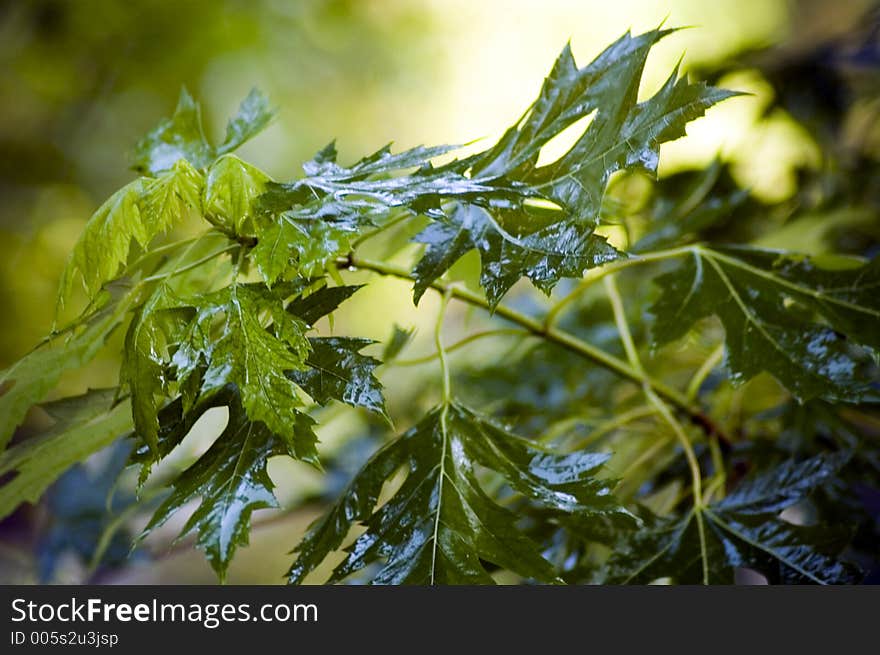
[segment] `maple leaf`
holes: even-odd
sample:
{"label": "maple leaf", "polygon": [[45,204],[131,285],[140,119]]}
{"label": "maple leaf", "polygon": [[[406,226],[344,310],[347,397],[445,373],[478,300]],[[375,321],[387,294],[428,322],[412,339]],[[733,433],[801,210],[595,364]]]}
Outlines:
{"label": "maple leaf", "polygon": [[[183,526],[179,538],[193,531],[197,532],[197,545],[205,551],[209,561],[222,580],[237,548],[248,543],[250,516],[256,509],[277,507],[272,481],[266,469],[268,458],[275,456],[300,456],[300,446],[287,437],[276,434],[263,423],[251,420],[234,392],[229,392],[220,398],[229,409],[229,420],[222,433],[202,456],[173,480],[171,493],[156,510],[140,538],[144,537],[193,500],[200,499],[200,503]],[[169,438],[182,437],[186,432],[176,424],[172,424],[167,431]]]}
{"label": "maple leaf", "polygon": [[[773,582],[836,584],[853,582],[858,578],[855,569],[835,557],[849,538],[848,529],[826,525],[795,525],[779,518],[780,511],[795,504],[832,477],[849,457],[845,455],[817,456],[800,462],[789,461],[756,477],[743,481],[732,494],[706,508],[689,510],[684,516],[659,517],[643,510],[646,527],[618,546],[608,565],[607,581],[613,583],[647,583],[659,578],[672,577],[678,584],[709,583],[733,584],[735,567],[749,567],[763,573]],[[701,511],[706,524],[705,539],[699,534],[696,513]]]}
{"label": "maple leaf", "polygon": [[[651,47],[670,31],[656,30],[634,37],[625,35],[587,66],[578,69],[568,46],[562,51],[532,108],[489,151],[434,168],[430,161],[453,148],[416,148],[393,155],[387,147],[348,168],[337,165],[335,145],[331,144],[305,166],[306,177],[293,183],[270,186],[263,205],[274,217],[259,236],[270,244],[258,250],[266,280],[272,283],[296,257],[308,275],[316,273],[318,266],[348,251],[350,235],[397,210],[427,215],[433,222],[415,238],[429,247],[413,272],[416,280],[414,299],[417,303],[426,288],[469,250],[478,249],[482,263],[481,282],[493,307],[520,277],[528,277],[547,294],[562,277],[580,277],[584,271],[622,256],[593,230],[598,226],[603,193],[611,175],[618,170],[638,168],[656,174],[660,144],[684,135],[684,126],[712,105],[736,94],[679,78],[676,70],[658,92],[640,104],[636,99],[644,64]],[[550,165],[536,166],[541,150],[552,138],[595,111],[595,117],[568,152]],[[312,240],[297,221],[320,219],[334,226],[328,236]],[[533,203],[537,200],[548,201],[556,211],[543,211]],[[411,174],[387,177],[408,168],[418,169]],[[304,242],[318,249],[304,256]]]}
{"label": "maple leaf", "polygon": [[658,345],[681,338],[698,319],[713,315],[720,317],[726,333],[726,362],[735,383],[740,383],[763,371],[768,371],[798,398],[806,399],[819,396],[830,399],[855,400],[873,398],[870,350],[880,347],[876,325],[880,315],[880,303],[874,290],[880,282],[880,259],[866,264],[845,259],[834,268],[824,268],[813,258],[748,247],[694,247],[676,269],[657,279],[664,292],[650,310],[655,314],[654,337]]}
{"label": "maple leaf", "polygon": [[[589,453],[558,454],[542,449],[457,403],[433,409],[419,424],[377,452],[360,471],[334,507],[313,528],[296,550],[300,555],[288,574],[292,582],[299,582],[331,552],[339,547],[356,520],[366,526],[366,531],[346,549],[348,556],[335,570],[331,579],[337,581],[376,561],[381,564],[371,579],[374,584],[492,583],[492,579],[482,562],[489,562],[523,576],[543,581],[556,581],[555,569],[541,556],[537,545],[516,528],[517,516],[491,499],[479,482],[478,469],[484,466],[502,475],[513,491],[562,514],[597,515],[622,513],[610,493],[611,482],[592,478],[609,456]],[[375,510],[383,484],[401,468],[407,469],[407,477],[395,494]]]}

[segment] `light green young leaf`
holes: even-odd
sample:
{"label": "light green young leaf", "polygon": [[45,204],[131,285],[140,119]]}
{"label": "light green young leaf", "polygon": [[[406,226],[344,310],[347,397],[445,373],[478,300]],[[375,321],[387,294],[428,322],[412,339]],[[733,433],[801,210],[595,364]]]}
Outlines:
{"label": "light green young leaf", "polygon": [[256,200],[265,190],[266,183],[270,181],[269,177],[257,168],[231,155],[226,155],[217,160],[209,169],[207,173],[203,202],[203,206],[206,216],[211,222],[225,227],[235,234],[253,233],[253,227],[247,224],[254,218]]}
{"label": "light green young leaf", "polygon": [[75,246],[63,275],[59,293],[59,306],[69,299],[74,281],[80,275],[89,298],[94,298],[103,285],[119,276],[129,256],[132,240],[146,250],[154,238],[174,226],[190,211],[200,211],[203,176],[185,160],[179,160],[168,171],[153,179],[141,178],[125,186],[100,207],[90,219]]}

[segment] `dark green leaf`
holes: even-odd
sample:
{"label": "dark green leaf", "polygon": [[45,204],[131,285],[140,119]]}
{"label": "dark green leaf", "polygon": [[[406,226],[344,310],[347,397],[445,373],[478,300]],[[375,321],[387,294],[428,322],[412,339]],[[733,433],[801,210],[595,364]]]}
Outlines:
{"label": "dark green leaf", "polygon": [[629,249],[634,252],[644,252],[674,245],[711,227],[732,219],[732,213],[746,206],[749,196],[748,191],[737,188],[729,178],[721,161],[717,158],[707,168],[679,173],[665,178],[659,182],[647,212],[649,221],[646,233]]}
{"label": "dark green leaf", "polygon": [[[496,305],[506,293],[521,277],[526,276],[541,290],[549,293],[561,277],[581,277],[585,270],[619,258],[621,254],[587,226],[560,221],[519,236],[511,234],[498,224],[488,211],[475,205],[457,205],[445,219],[437,220],[420,233],[415,240],[429,246],[413,272],[416,281],[414,287],[414,300],[416,304],[430,284],[447,270],[461,257],[474,248],[480,252],[482,268],[480,281],[492,306]],[[527,210],[522,210],[521,216],[527,214]]]}
{"label": "dark green leaf", "polygon": [[[416,426],[378,452],[363,468],[337,503],[297,548],[299,556],[289,574],[291,582],[299,582],[331,552],[339,547],[356,521],[364,524],[367,530],[348,548],[348,558],[334,570],[333,580],[341,579],[373,563],[381,563],[371,582],[378,584],[411,583],[478,583],[493,582],[482,562],[487,561],[525,577],[545,581],[557,580],[552,565],[540,556],[537,546],[517,528],[517,516],[491,499],[479,482],[479,468],[485,467],[501,474],[513,491],[561,514],[600,515],[622,512],[610,494],[611,483],[592,478],[609,456],[582,452],[562,455],[547,451],[507,431],[461,405],[453,404],[435,409]],[[396,471],[405,466],[408,475],[396,493],[378,509],[374,509],[384,484]]]}
{"label": "dark green leaf", "polygon": [[333,287],[325,286],[307,295],[301,295],[290,302],[287,308],[288,311],[308,325],[313,325],[321,318],[335,311],[342,303],[353,295],[362,286],[358,285],[346,285]]}
{"label": "dark green leaf", "polygon": [[400,325],[395,324],[391,335],[385,345],[382,355],[382,361],[387,362],[393,360],[399,355],[412,339],[415,333],[415,328],[404,329]]}
{"label": "dark green leaf", "polygon": [[310,338],[311,350],[306,361],[307,368],[300,370],[292,370],[287,374],[293,381],[318,403],[325,404],[334,399],[353,406],[364,407],[385,416],[384,399],[382,393],[382,386],[374,376],[372,371],[382,362],[358,352],[374,342],[368,339],[337,337],[324,338]]}
{"label": "dark green leaf", "polygon": [[158,508],[144,531],[144,536],[167,521],[169,517],[194,500],[201,499],[200,503],[181,530],[181,537],[193,531],[197,532],[197,545],[205,551],[210,563],[222,580],[237,548],[248,543],[249,523],[252,512],[257,509],[276,507],[277,501],[273,493],[273,484],[266,470],[268,458],[277,455],[300,456],[289,438],[276,435],[262,423],[249,420],[246,410],[233,398],[229,403],[229,420],[227,426],[208,451],[174,480],[172,493]]}
{"label": "dark green leaf", "polygon": [[683,336],[697,320],[715,314],[725,327],[727,349],[726,362],[734,382],[742,382],[762,371],[768,371],[801,400],[818,397],[853,401],[873,396],[868,384],[872,367],[866,347],[880,348],[880,333],[875,329],[880,315],[880,296],[875,291],[880,281],[880,259],[868,264],[838,268],[821,268],[815,259],[778,252],[742,247],[714,248],[694,247],[679,268],[657,279],[664,292],[651,309],[657,318],[654,328],[655,342],[665,343]]}

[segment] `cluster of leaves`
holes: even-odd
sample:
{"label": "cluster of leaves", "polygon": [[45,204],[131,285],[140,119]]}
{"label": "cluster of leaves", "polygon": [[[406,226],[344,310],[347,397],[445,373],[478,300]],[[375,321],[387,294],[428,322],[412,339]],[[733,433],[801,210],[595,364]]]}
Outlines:
{"label": "cluster of leaves", "polygon": [[[877,401],[878,264],[851,257],[813,257],[740,243],[720,246],[699,238],[754,205],[742,189],[724,190],[718,162],[678,189],[666,180],[636,218],[609,206],[607,192],[613,176],[656,175],[661,144],[685,135],[685,124],[734,94],[673,73],[655,94],[638,100],[648,51],[669,29],[624,36],[584,67],[564,48],[529,110],[487,151],[440,163],[455,147],[419,147],[397,153],[386,147],[348,167],[339,164],[333,143],[304,165],[304,177],[281,184],[231,153],[271,122],[273,111],[257,91],[245,98],[217,147],[205,138],[196,101],[183,91],[176,112],[136,145],[134,167],[142,176],[112,196],[91,218],[73,252],[61,286],[59,309],[71,304],[79,280],[89,303],[82,314],[1,375],[0,444],[5,446],[31,406],[42,404],[56,422],[47,433],[9,445],[0,457],[2,515],[37,497],[67,468],[127,433],[142,486],[210,408],[227,407],[227,424],[206,451],[167,480],[168,493],[155,510],[142,537],[179,512],[190,512],[180,536],[192,533],[222,580],[237,548],[247,543],[252,512],[277,505],[267,461],[281,455],[321,468],[313,408],[336,401],[388,419],[375,358],[361,352],[374,342],[358,337],[320,336],[316,326],[359,289],[342,281],[338,269],[356,267],[412,280],[415,304],[432,287],[512,322],[543,341],[516,362],[490,362],[453,377],[437,328],[444,391],[438,406],[372,456],[298,546],[288,579],[297,584],[342,546],[347,554],[330,578],[368,577],[374,583],[489,583],[502,573],[533,581],[730,582],[741,566],[759,570],[773,581],[837,583],[858,579],[854,567],[838,559],[854,533],[839,526],[795,525],[783,513],[830,492],[842,469],[871,452],[860,427],[852,441],[819,451],[795,449],[742,479],[733,456],[742,452],[712,412],[768,373],[780,398],[839,409]],[[119,328],[125,331],[118,387],[44,405],[63,372],[81,368]],[[718,341],[723,328],[723,355],[683,367],[697,372],[688,394],[675,389],[677,371],[669,368],[668,382],[645,372],[652,352],[687,335]],[[426,246],[410,270],[361,258],[360,247],[369,237],[411,221],[425,225],[413,240]],[[565,278],[583,279],[542,320],[499,303],[522,277],[548,295]],[[442,279],[470,250],[478,252],[480,294],[448,286]],[[550,164],[537,165],[546,144],[583,119],[589,119],[568,151]],[[625,223],[632,242],[608,243],[608,218]],[[664,269],[653,287],[625,270],[646,265]],[[392,362],[406,343],[399,330],[384,351]],[[591,283],[610,274],[606,301],[591,294]],[[204,232],[178,241],[168,235],[200,222]],[[483,408],[465,407],[455,396],[482,400]],[[529,428],[529,439],[513,433],[506,422]],[[627,286],[625,308],[612,278]],[[596,422],[604,407],[616,414]]]}

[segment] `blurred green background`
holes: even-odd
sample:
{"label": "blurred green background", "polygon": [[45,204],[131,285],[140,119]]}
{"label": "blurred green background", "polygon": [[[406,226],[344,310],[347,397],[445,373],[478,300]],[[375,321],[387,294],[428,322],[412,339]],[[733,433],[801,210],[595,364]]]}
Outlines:
{"label": "blurred green background", "polygon": [[[393,140],[397,147],[495,138],[529,105],[562,45],[570,38],[576,58],[583,64],[626,30],[641,31],[660,24],[689,27],[656,47],[645,78],[646,93],[656,87],[682,55],[686,71],[719,71],[720,84],[754,94],[725,103],[688,128],[689,136],[664,148],[661,175],[705,164],[720,155],[740,183],[765,202],[782,202],[796,193],[798,170],[821,166],[820,137],[781,108],[765,111],[774,98],[773,82],[755,66],[724,68],[741,53],[764,49],[792,58],[854,31],[873,3],[865,1],[705,0],[644,1],[568,0],[320,0],[106,1],[7,1],[0,4],[0,314],[0,367],[5,367],[32,347],[51,328],[56,286],[72,244],[89,216],[108,194],[132,178],[127,156],[136,140],[172,109],[183,84],[201,101],[208,131],[216,137],[241,98],[255,85],[265,91],[280,111],[275,125],[244,147],[240,154],[281,180],[299,176],[301,162],[336,137],[342,161],[351,161]],[[336,330],[384,340],[394,320],[428,339],[433,305],[428,301],[415,313],[405,284],[384,281],[360,296],[337,320]],[[307,507],[286,520],[253,530],[252,546],[240,554],[230,574],[231,581],[280,582],[290,548],[316,512]],[[101,581],[152,582],[213,582],[213,575],[199,554],[184,546],[163,556],[161,562],[131,563]],[[3,527],[0,574],[8,581],[33,581],[38,575],[40,552],[31,542],[36,512]],[[112,349],[82,376],[64,380],[63,394],[114,383],[117,353]],[[315,479],[302,468],[278,470],[283,497],[296,498]],[[83,566],[53,567],[52,580],[83,580]],[[407,372],[383,381],[393,389],[407,387]]]}

